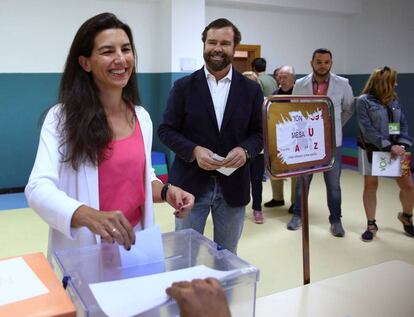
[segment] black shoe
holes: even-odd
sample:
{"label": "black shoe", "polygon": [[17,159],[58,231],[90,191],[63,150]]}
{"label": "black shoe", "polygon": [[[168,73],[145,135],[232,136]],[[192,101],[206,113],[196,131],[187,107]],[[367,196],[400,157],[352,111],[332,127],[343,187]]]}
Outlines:
{"label": "black shoe", "polygon": [[412,218],[412,214],[407,214],[403,212],[399,213],[398,214],[398,218],[401,222],[403,225],[404,230],[407,235],[411,237],[414,237],[414,228]]}
{"label": "black shoe", "polygon": [[375,219],[373,220],[368,220],[367,225],[367,230],[361,235],[362,241],[367,242],[371,242],[376,235],[376,233],[378,230],[378,228],[376,224],[376,220]]}
{"label": "black shoe", "polygon": [[290,230],[298,230],[302,225],[301,217],[297,216],[298,215],[293,215],[291,219],[287,225],[287,229]]}
{"label": "black shoe", "polygon": [[332,223],[330,229],[332,235],[336,237],[343,237],[345,236],[345,232],[344,230],[341,222],[334,222],[336,223]]}
{"label": "black shoe", "polygon": [[265,203],[264,202],[264,207],[270,208],[273,207],[283,206],[285,203],[285,201],[283,200],[277,200],[273,199],[269,201]]}
{"label": "black shoe", "polygon": [[293,214],[294,204],[293,204],[289,207],[288,212],[288,213]]}

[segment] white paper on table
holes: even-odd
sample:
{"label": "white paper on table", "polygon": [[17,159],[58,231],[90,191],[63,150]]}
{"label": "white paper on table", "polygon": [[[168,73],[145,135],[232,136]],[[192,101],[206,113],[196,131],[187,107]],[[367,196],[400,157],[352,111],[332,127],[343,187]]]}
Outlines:
{"label": "white paper on table", "polygon": [[164,256],[162,240],[160,229],[159,225],[155,225],[145,230],[135,232],[136,236],[135,245],[132,245],[130,250],[128,252],[123,246],[119,246],[119,250],[122,266],[122,267],[126,267],[135,266],[141,264],[146,264],[151,263],[160,262],[164,261]]}
{"label": "white paper on table", "polygon": [[[222,168],[217,169],[217,171],[227,176],[231,175],[237,168],[224,167],[220,167]],[[222,162],[225,158],[218,155],[219,154],[214,153],[212,157],[215,160]]]}
{"label": "white paper on table", "polygon": [[214,277],[220,280],[237,272],[236,270],[230,271],[220,271],[209,268],[203,265],[192,267],[180,270],[115,281],[91,284],[89,286],[97,302],[104,313],[111,317],[121,317],[134,316],[166,302],[169,298],[165,291],[173,282],[184,281],[189,281],[198,278],[203,279],[209,277]]}
{"label": "white paper on table", "polygon": [[391,158],[391,152],[380,152],[374,151],[372,157],[372,176],[401,176],[401,157],[399,156],[395,159]]}
{"label": "white paper on table", "polygon": [[0,261],[0,306],[31,298],[37,296],[49,293],[49,290],[32,270],[22,257],[21,257]]}

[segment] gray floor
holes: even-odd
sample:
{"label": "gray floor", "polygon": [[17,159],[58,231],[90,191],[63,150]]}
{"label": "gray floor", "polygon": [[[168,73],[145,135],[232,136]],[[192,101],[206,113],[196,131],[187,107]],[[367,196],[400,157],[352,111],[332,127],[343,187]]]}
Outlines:
{"label": "gray floor", "polygon": [[[316,281],[393,259],[401,260],[414,264],[414,239],[403,234],[401,225],[397,218],[397,214],[401,209],[398,198],[398,188],[394,180],[382,178],[379,185],[377,221],[379,229],[376,239],[370,243],[361,242],[360,235],[364,230],[366,222],[362,202],[363,178],[356,171],[344,170],[341,181],[343,196],[343,222],[346,232],[345,238],[336,238],[330,235],[326,202],[326,195],[322,175],[314,175],[309,198],[310,220],[310,237],[311,281]],[[258,283],[257,296],[261,297],[279,291],[302,285],[302,262],[301,231],[286,231],[286,224],[291,217],[287,212],[288,206],[264,210],[265,223],[261,225],[253,224],[251,217],[251,209],[248,205],[243,235],[239,245],[238,255],[260,269],[260,279]],[[17,209],[0,212],[0,258],[39,251],[45,252],[47,245],[47,237],[48,229],[44,222],[30,209]],[[163,232],[173,231],[174,227],[174,218],[168,204],[156,204],[156,222],[160,224]],[[263,203],[271,199],[270,182],[264,182]],[[205,234],[211,238],[212,226],[210,219]],[[287,182],[285,196],[290,198],[290,187]]]}

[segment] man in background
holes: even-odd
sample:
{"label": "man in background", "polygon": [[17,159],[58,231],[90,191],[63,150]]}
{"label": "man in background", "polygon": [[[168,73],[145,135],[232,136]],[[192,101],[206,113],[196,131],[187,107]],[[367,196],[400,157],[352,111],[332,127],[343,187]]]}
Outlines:
{"label": "man in background", "polygon": [[253,71],[257,74],[258,78],[258,82],[262,89],[264,97],[265,96],[266,97],[270,95],[276,90],[277,86],[275,79],[271,76],[266,74],[266,60],[263,58],[255,58],[252,62],[251,66]]}
{"label": "man in background", "polygon": [[[284,65],[278,69],[279,86],[273,93],[273,95],[291,95],[292,93],[295,82],[295,71],[292,65]],[[270,208],[277,207],[285,205],[284,194],[284,179],[277,179],[279,180],[271,179],[272,195],[272,199],[264,204],[265,207]],[[291,181],[291,205],[289,208],[289,213],[292,213],[296,197],[296,186],[297,178],[292,176]]]}
{"label": "man in background", "polygon": [[[332,54],[330,50],[323,48],[319,48],[313,52],[312,59],[310,63],[313,70],[312,73],[298,80],[295,85],[293,91],[293,95],[327,95],[332,101],[334,106],[335,130],[336,146],[335,161],[332,169],[323,173],[326,187],[328,207],[330,214],[329,218],[331,234],[336,237],[343,237],[345,234],[341,220],[342,215],[341,206],[341,190],[340,186],[341,164],[342,128],[351,117],[353,113],[354,103],[352,88],[349,84],[348,79],[341,77],[331,72],[332,62]],[[297,187],[296,194],[296,200],[293,210],[293,215],[287,226],[288,230],[296,230],[300,228],[302,224],[301,219],[301,185],[299,180]],[[309,189],[313,174],[309,174],[307,178]]]}

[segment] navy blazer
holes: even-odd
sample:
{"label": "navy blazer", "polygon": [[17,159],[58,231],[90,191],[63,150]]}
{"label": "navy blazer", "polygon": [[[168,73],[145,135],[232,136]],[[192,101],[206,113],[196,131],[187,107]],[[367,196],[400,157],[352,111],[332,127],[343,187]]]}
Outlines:
{"label": "navy blazer", "polygon": [[204,70],[203,67],[192,74],[176,81],[170,93],[162,122],[158,130],[158,136],[164,144],[177,154],[171,167],[169,178],[170,182],[197,196],[206,191],[212,175],[216,175],[221,185],[224,198],[227,203],[234,207],[247,205],[250,200],[250,175],[248,163],[233,172],[230,176],[226,176],[216,171],[208,171],[201,169],[192,157],[194,148],[198,145],[207,148],[225,158],[229,151],[238,146],[247,149],[252,159],[263,149],[262,132],[262,119],[261,110],[264,98],[259,85],[233,69],[232,79],[221,127],[219,132],[214,107]]}

